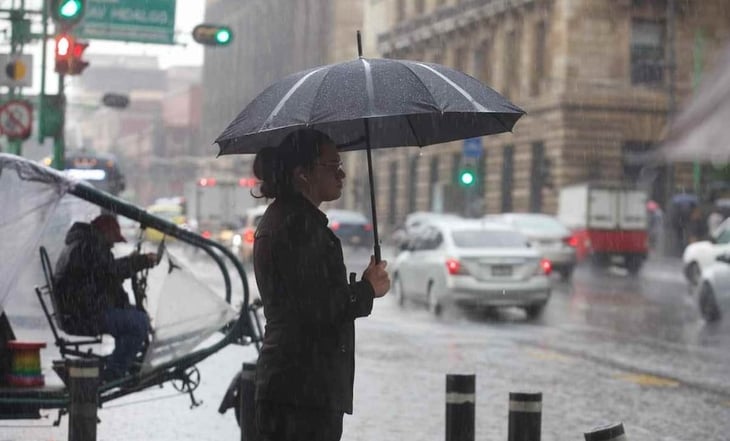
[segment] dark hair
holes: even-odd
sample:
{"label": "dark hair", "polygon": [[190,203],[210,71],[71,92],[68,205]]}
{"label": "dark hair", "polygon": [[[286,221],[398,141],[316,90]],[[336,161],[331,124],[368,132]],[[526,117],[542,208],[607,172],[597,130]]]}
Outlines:
{"label": "dark hair", "polygon": [[253,166],[253,173],[260,182],[259,194],[253,197],[272,199],[279,197],[293,194],[295,190],[292,172],[297,167],[311,169],[320,155],[320,146],[327,144],[335,144],[326,134],[313,129],[302,129],[291,133],[276,147],[265,147],[256,154]]}

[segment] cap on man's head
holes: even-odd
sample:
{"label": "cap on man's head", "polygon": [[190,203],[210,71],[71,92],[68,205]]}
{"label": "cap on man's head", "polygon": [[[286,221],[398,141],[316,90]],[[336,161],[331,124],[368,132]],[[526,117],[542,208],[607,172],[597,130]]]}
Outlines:
{"label": "cap on man's head", "polygon": [[101,214],[91,221],[91,225],[93,226],[108,237],[112,239],[113,242],[127,242],[125,238],[122,236],[119,224],[115,216],[105,214]]}

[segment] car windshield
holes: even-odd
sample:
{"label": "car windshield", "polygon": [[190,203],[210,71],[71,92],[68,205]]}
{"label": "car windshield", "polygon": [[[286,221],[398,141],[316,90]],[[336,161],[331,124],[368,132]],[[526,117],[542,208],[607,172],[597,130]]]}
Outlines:
{"label": "car windshield", "polygon": [[455,246],[459,248],[522,248],[527,246],[527,242],[524,236],[515,232],[504,230],[469,229],[471,230],[455,230],[450,233]]}

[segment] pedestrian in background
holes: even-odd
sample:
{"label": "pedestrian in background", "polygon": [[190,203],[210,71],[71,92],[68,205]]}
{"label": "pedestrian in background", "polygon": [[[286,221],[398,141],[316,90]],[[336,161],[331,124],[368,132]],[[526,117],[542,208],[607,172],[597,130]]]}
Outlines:
{"label": "pedestrian in background", "polygon": [[254,245],[254,269],[266,320],[265,332],[256,371],[256,413],[257,429],[262,440],[335,441],[341,439],[343,414],[352,414],[354,371],[354,319],[370,315],[374,299],[385,295],[391,286],[385,261],[376,263],[372,257],[360,280],[349,285],[340,242],[327,226],[328,218],[318,208],[322,202],[337,200],[341,195],[345,176],[336,145],[323,133],[307,129],[292,133],[276,148],[265,148],[256,155],[253,174],[261,181],[260,196],[274,200],[267,209],[257,228]]}

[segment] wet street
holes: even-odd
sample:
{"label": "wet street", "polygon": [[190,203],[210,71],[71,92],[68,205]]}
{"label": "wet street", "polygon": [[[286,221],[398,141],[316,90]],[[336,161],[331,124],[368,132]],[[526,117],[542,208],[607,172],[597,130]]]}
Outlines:
{"label": "wet street", "polygon": [[[443,440],[445,431],[445,378],[447,374],[476,374],[476,440],[506,440],[509,392],[543,392],[542,440],[583,439],[583,433],[606,423],[623,422],[629,440],[726,440],[730,424],[730,324],[706,325],[700,317],[693,298],[688,295],[678,260],[652,260],[635,279],[618,269],[596,272],[585,266],[578,269],[569,283],[554,277],[552,296],[543,317],[529,322],[521,310],[509,309],[490,314],[449,310],[439,319],[430,315],[425,306],[410,304],[401,309],[391,296],[376,301],[372,316],[357,321],[357,349],[354,415],[345,417],[344,440]],[[191,411],[189,397],[175,392],[169,385],[113,401],[99,411],[98,440],[206,440],[239,439],[232,412],[222,416],[217,413],[218,402],[241,362],[256,359],[252,347],[228,347],[199,364],[203,380],[196,394],[204,403]],[[49,426],[56,413],[51,411],[48,419],[27,423],[3,422],[0,426],[0,440],[66,440],[68,418],[57,428]],[[210,284],[220,286],[217,274],[205,260],[180,253],[193,272]],[[368,252],[347,252],[348,269],[361,273],[368,258]],[[393,260],[386,249],[384,258]]]}

